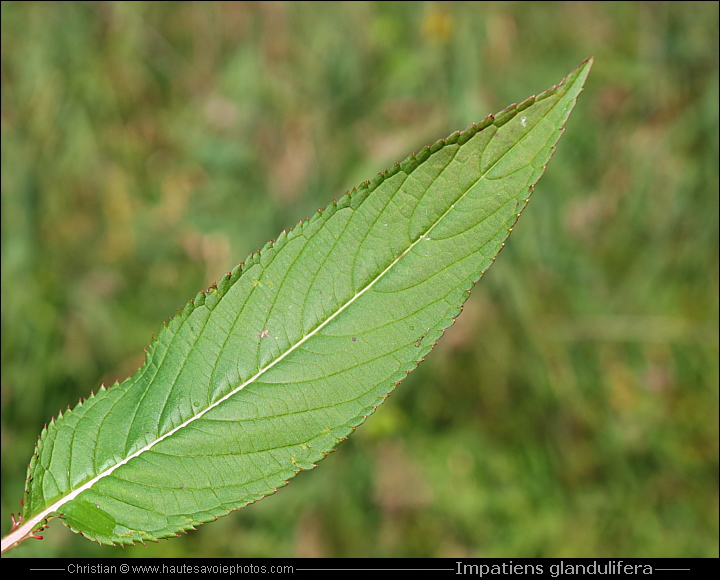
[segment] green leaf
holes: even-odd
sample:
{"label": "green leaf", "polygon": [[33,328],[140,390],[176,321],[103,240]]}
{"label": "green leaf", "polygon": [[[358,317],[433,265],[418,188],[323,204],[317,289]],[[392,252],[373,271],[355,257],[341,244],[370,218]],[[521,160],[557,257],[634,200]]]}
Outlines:
{"label": "green leaf", "polygon": [[123,383],[100,391],[46,426],[30,463],[21,524],[3,543],[4,550],[43,525],[48,517],[59,516],[73,530],[101,543],[127,544],[170,537],[271,494],[302,470],[310,469],[374,411],[401,380],[415,368],[457,316],[470,291],[498,254],[549,160],[592,64],[589,58],[558,86],[425,148],[347,194],[262,249],[193,300],[153,340],[142,369]]}

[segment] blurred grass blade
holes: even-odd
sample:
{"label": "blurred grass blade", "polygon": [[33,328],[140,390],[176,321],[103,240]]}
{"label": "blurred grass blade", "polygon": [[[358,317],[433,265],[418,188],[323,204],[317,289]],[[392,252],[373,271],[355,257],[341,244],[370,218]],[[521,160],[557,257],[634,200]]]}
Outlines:
{"label": "blurred grass blade", "polygon": [[60,515],[67,526],[98,542],[128,544],[172,536],[271,494],[301,470],[312,468],[376,408],[400,380],[419,363],[458,314],[470,290],[496,257],[550,158],[593,61],[587,60],[559,85],[428,147],[348,194],[266,246],[208,290],[199,294],[153,341],[143,367],[124,383],[103,389],[44,428],[29,468],[22,523],[3,543],[3,550],[42,525],[48,517]]}

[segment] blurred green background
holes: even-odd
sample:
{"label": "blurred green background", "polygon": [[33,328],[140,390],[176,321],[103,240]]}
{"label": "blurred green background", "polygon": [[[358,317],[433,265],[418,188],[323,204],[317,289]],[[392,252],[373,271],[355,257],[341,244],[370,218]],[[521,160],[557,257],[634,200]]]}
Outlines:
{"label": "blurred green background", "polygon": [[278,494],[177,539],[123,550],[91,543],[54,521],[42,542],[28,540],[10,556],[525,556],[718,556],[718,4],[714,2],[523,3],[2,2],[2,533],[6,535],[23,490],[26,466],[43,423],[99,386],[123,379],[139,368],[151,335],[193,296],[280,232],[415,150],[557,83],[588,55],[597,59],[557,152],[500,259],[473,291],[464,312],[424,363],[361,428],[313,471],[301,474]]}

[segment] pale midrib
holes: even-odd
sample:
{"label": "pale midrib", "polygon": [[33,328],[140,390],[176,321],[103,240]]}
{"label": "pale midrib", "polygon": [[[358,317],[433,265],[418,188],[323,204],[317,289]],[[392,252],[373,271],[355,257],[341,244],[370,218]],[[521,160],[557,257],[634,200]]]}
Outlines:
{"label": "pale midrib", "polygon": [[[28,533],[33,530],[52,513],[57,511],[65,504],[72,500],[99,481],[130,461],[148,451],[156,445],[203,416],[208,412],[239,392],[281,361],[315,335],[336,318],[376,284],[409,252],[422,241],[426,239],[431,232],[454,208],[488,173],[516,147],[533,132],[529,131],[521,140],[514,144],[506,153],[502,155],[482,174],[475,181],[460,197],[450,204],[447,210],[428,227],[426,231],[422,234],[392,261],[382,272],[322,323],[281,355],[239,386],[197,414],[193,416],[164,435],[148,444],[118,463],[109,468],[59,500],[25,523],[17,531],[24,530]],[[2,552],[11,546],[17,539],[6,545],[6,540],[17,534],[10,534],[3,541]],[[559,99],[556,105],[563,99]]]}

